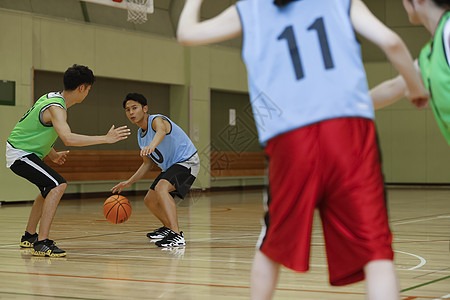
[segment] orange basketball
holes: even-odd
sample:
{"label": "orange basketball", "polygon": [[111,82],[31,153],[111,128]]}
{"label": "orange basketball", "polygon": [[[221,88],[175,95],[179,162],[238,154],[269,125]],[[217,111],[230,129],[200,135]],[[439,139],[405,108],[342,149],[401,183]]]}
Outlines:
{"label": "orange basketball", "polygon": [[131,214],[132,208],[131,210],[131,205],[126,197],[117,194],[113,195],[106,199],[103,206],[103,213],[106,219],[112,223],[117,224],[123,223],[123,222],[127,221]]}

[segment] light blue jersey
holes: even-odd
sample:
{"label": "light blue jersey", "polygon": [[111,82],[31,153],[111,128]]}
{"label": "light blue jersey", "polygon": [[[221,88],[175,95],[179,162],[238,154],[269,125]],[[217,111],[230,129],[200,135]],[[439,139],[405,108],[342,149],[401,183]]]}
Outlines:
{"label": "light blue jersey", "polygon": [[374,118],[373,106],[369,95],[366,77],[361,57],[360,46],[357,41],[349,15],[351,0],[306,0],[294,1],[281,8],[267,0],[243,0],[236,4],[243,28],[243,45],[242,56],[247,68],[250,98],[260,141],[263,145],[270,139],[280,134],[297,128],[328,119],[344,117],[353,117]]}
{"label": "light blue jersey", "polygon": [[140,127],[138,131],[138,142],[141,149],[149,145],[156,133],[152,128],[152,121],[157,117],[161,117],[166,120],[171,124],[171,132],[166,135],[161,143],[157,147],[154,152],[148,156],[164,171],[173,165],[187,160],[193,156],[197,151],[197,150],[189,138],[182,129],[168,118],[162,115],[149,115],[148,122],[148,129],[144,133]]}

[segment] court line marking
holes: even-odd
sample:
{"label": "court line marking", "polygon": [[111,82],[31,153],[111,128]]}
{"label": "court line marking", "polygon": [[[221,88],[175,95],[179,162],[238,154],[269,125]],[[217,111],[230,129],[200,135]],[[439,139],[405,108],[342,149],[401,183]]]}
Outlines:
{"label": "court line marking", "polygon": [[420,263],[414,267],[407,269],[408,270],[414,270],[419,268],[426,264],[427,261],[422,257],[414,254],[397,250],[394,250],[394,252],[400,253],[408,255],[410,255],[419,259],[420,261]]}
{"label": "court line marking", "polygon": [[424,217],[429,217],[427,218],[436,217],[442,217],[442,216],[444,217],[448,214],[446,213],[441,213],[439,214],[429,215],[427,216],[413,217],[400,219],[396,220],[392,220],[391,223],[395,222],[399,222],[409,220],[416,220],[421,217],[423,218]]}
{"label": "court line marking", "polygon": [[0,294],[17,295],[31,296],[42,297],[46,297],[57,298],[68,299],[87,300],[102,300],[98,298],[87,298],[79,297],[63,296],[59,296],[43,294],[25,293],[14,292],[10,292],[0,291]]}
{"label": "court line marking", "polygon": [[[130,282],[155,283],[194,286],[219,287],[217,288],[231,288],[247,289],[251,288],[248,286],[230,285],[218,284],[198,283],[188,282],[164,281],[139,279],[106,277],[84,276],[78,275],[56,274],[41,273],[25,272],[0,271],[0,273],[14,274],[23,275],[46,276],[56,277],[71,278],[89,279],[104,280],[108,280]],[[327,291],[294,289],[290,288],[276,288],[276,290],[284,291],[297,292],[321,293],[330,294],[360,295],[365,295],[365,293],[353,292]],[[434,299],[434,297],[419,297],[417,298],[430,299]]]}
{"label": "court line marking", "polygon": [[[444,276],[444,277],[427,282],[414,286],[401,290],[401,292],[409,291],[427,285],[438,282],[439,281],[445,280],[450,278],[450,275],[446,276]],[[434,297],[433,299],[435,299]]]}
{"label": "court line marking", "polygon": [[414,223],[426,221],[433,220],[441,218],[450,218],[450,216],[437,216],[435,217],[422,219],[418,219],[409,221],[399,222],[392,222],[392,225],[401,225]]}
{"label": "court line marking", "polygon": [[435,240],[428,240],[414,239],[400,238],[396,237],[394,242],[393,243],[429,243],[434,242],[432,243],[439,242],[443,242],[447,243],[450,241],[449,239]]}

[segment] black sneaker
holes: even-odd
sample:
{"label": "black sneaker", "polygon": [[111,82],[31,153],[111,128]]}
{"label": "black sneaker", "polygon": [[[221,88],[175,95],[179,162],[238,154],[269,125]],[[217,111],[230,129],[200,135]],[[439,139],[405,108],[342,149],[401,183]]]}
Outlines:
{"label": "black sneaker", "polygon": [[170,230],[169,234],[161,240],[156,242],[155,244],[160,247],[176,247],[185,246],[185,241],[183,232],[180,232],[180,234],[178,234]]}
{"label": "black sneaker", "polygon": [[62,257],[66,256],[66,252],[63,250],[58,248],[55,243],[54,241],[47,239],[44,240],[35,242],[33,247],[32,254],[32,255],[36,256],[57,257]]}
{"label": "black sneaker", "polygon": [[25,230],[25,234],[22,237],[20,243],[20,247],[23,248],[32,248],[35,242],[37,242],[38,238],[38,234],[37,233],[33,234],[31,234],[26,231]]}
{"label": "black sneaker", "polygon": [[162,239],[166,237],[169,233],[171,230],[168,228],[163,226],[163,227],[160,228],[155,230],[155,231],[148,233],[147,232],[147,237],[151,239]]}

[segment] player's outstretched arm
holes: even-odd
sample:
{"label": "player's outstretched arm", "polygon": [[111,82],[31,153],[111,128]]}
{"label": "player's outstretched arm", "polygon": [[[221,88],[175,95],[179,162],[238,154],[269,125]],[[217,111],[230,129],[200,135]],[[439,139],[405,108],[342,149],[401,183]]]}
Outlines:
{"label": "player's outstretched arm", "polygon": [[381,48],[393,65],[404,79],[407,89],[406,95],[411,102],[418,107],[428,100],[428,96],[422,81],[419,75],[415,70],[412,58],[407,48],[399,36],[387,27],[375,17],[361,0],[353,0],[351,10],[351,17],[354,28],[357,32]]}
{"label": "player's outstretched arm", "polygon": [[[402,98],[407,96],[407,92],[408,90],[405,81],[401,75],[389,80],[387,80],[381,83],[375,87],[370,90],[370,93],[373,103],[375,109],[379,109],[387,106],[392,104],[396,102]],[[428,99],[422,99],[422,101],[416,101],[415,105],[418,108],[422,108],[426,106],[428,102]],[[417,60],[415,63],[415,68],[420,75],[420,71]]]}
{"label": "player's outstretched arm", "polygon": [[152,166],[150,158],[146,157],[143,157],[143,162],[141,166],[139,168],[128,180],[121,182],[112,188],[111,187],[111,192],[114,193],[119,193],[124,189],[129,187],[134,183],[138,181],[143,178],[144,175],[148,172],[149,172]]}
{"label": "player's outstretched arm", "polygon": [[200,21],[200,10],[203,0],[187,0],[179,20],[177,32],[177,38],[180,44],[188,46],[209,44],[222,41],[227,40],[240,35],[242,32],[242,28],[239,14],[234,4],[214,18],[201,22]]}
{"label": "player's outstretched arm", "polygon": [[166,135],[167,134],[171,132],[171,126],[169,122],[160,117],[155,117],[157,118],[154,118],[151,125],[153,130],[156,132],[155,135],[152,140],[148,146],[142,148],[140,154],[143,158],[144,157],[155,151],[156,147],[161,143]]}
{"label": "player's outstretched arm", "polygon": [[400,75],[392,79],[387,80],[379,84],[370,90],[370,95],[375,109],[380,109],[396,102],[402,98],[406,97],[407,89],[406,84],[402,76]]}
{"label": "player's outstretched arm", "polygon": [[110,143],[114,143],[126,139],[130,134],[130,130],[125,126],[115,128],[114,125],[112,126],[106,135],[100,136],[90,136],[72,133],[70,128],[67,122],[67,115],[65,110],[59,107],[55,106],[51,106],[43,113],[48,115],[43,118],[50,120],[59,136],[63,142],[67,146],[85,146],[92,145]]}

